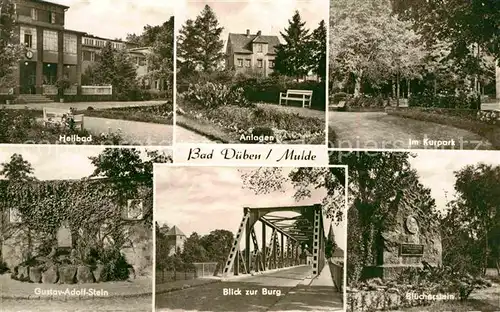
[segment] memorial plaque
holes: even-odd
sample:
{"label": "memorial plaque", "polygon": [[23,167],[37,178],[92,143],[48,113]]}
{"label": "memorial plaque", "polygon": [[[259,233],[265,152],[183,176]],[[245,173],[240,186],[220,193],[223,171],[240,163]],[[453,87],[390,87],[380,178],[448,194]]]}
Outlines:
{"label": "memorial plaque", "polygon": [[420,244],[401,244],[400,247],[400,256],[423,256],[424,250],[424,245]]}
{"label": "memorial plaque", "polygon": [[22,222],[22,218],[21,214],[18,209],[14,208],[10,208],[9,213],[9,219],[10,223],[20,223]]}
{"label": "memorial plaque", "polygon": [[143,218],[143,204],[142,200],[138,199],[130,199],[132,200],[128,200],[127,209],[127,218],[133,220],[139,220]]}
{"label": "memorial plaque", "polygon": [[71,232],[68,226],[63,224],[58,230],[57,235],[57,240],[58,248],[71,248],[72,246],[72,237]]}

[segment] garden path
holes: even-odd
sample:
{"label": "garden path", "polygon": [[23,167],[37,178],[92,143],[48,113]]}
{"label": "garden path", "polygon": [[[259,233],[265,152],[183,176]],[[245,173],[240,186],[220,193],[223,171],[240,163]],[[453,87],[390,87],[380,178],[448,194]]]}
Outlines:
{"label": "garden path", "polygon": [[383,112],[329,112],[329,127],[334,130],[337,140],[335,147],[340,148],[373,149],[436,149],[432,146],[414,145],[410,146],[409,140],[419,140],[420,142],[425,138],[432,140],[455,140],[456,144],[454,147],[445,147],[449,149],[492,149],[491,143],[477,134],[450,126],[404,118],[389,115]]}
{"label": "garden path", "polygon": [[173,133],[173,125],[139,122],[134,121],[110,119],[94,117],[84,117],[84,128],[94,134],[107,133],[110,131],[115,132],[119,129],[121,129],[121,135],[124,142],[120,143],[123,145],[150,146],[148,145],[159,146],[168,146],[172,145]]}
{"label": "garden path", "polygon": [[101,102],[79,102],[63,103],[55,102],[45,103],[17,104],[5,105],[4,107],[8,109],[23,109],[27,107],[30,109],[41,110],[45,107],[56,108],[67,108],[72,107],[78,110],[85,110],[90,106],[96,109],[106,109],[120,107],[129,107],[146,106],[150,106],[159,105],[165,103],[165,101],[138,101],[116,102],[110,102],[105,101]]}
{"label": "garden path", "polygon": [[176,143],[214,143],[214,141],[210,140],[210,139],[197,133],[187,129],[180,126],[177,126],[175,130],[176,132]]}
{"label": "garden path", "polygon": [[482,302],[484,302],[492,306],[496,307],[497,310],[500,311],[500,285],[496,284],[492,286],[494,287],[485,288],[485,289],[474,290],[471,294],[469,298],[471,299],[478,300]]}

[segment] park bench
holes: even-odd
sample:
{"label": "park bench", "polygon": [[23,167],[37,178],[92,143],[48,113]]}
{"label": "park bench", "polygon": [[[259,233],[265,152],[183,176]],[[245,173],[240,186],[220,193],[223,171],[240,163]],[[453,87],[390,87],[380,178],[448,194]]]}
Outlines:
{"label": "park bench", "polygon": [[67,122],[72,119],[74,127],[83,130],[83,125],[84,115],[82,114],[74,115],[70,108],[55,108],[43,107],[43,121],[45,126],[52,124],[63,124]]}
{"label": "park bench", "polygon": [[283,99],[286,106],[288,101],[297,101],[302,102],[302,107],[306,106],[310,108],[311,107],[311,103],[313,91],[309,90],[287,90],[287,92],[285,93],[280,92],[279,104],[282,105],[282,103]]}

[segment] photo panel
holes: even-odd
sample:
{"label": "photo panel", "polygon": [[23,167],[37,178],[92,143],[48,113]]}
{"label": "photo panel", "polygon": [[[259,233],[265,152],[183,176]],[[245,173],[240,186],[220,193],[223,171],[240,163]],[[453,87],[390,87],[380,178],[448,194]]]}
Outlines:
{"label": "photo panel", "polygon": [[154,210],[155,236],[155,278],[154,303],[157,311],[344,311],[345,284],[346,210],[346,194],[347,172],[345,166],[300,167],[194,166],[167,164],[155,166],[154,175],[155,205]]}
{"label": "photo panel", "polygon": [[500,160],[493,151],[428,151],[402,152],[330,151],[331,164],[349,166],[349,191],[347,221],[347,311],[497,311],[500,303],[500,280],[498,267],[500,216],[498,212],[500,193]]}
{"label": "photo panel", "polygon": [[26,0],[2,0],[2,16],[7,15],[13,22],[1,26],[7,43],[0,46],[0,143],[27,144],[127,145],[132,146],[171,146],[173,141],[174,45],[174,5],[172,1],[84,0],[58,0],[48,1]]}
{"label": "photo panel", "polygon": [[400,150],[405,149],[500,150],[500,55],[498,48],[498,30],[500,18],[500,2],[492,0],[481,3],[481,9],[472,1],[451,1],[444,3],[436,1],[373,0],[330,0],[329,47],[329,110],[328,122],[329,147],[343,149]]}
{"label": "photo panel", "polygon": [[307,144],[326,145],[326,71],[328,0],[254,1],[250,0],[234,1],[196,1],[188,0],[179,5],[176,15],[176,96],[176,143]]}
{"label": "photo panel", "polygon": [[0,189],[1,225],[0,281],[2,312],[21,311],[137,311],[150,312],[152,308],[154,242],[153,225],[153,163],[172,162],[171,150],[123,148],[106,148],[94,146],[79,147],[75,146],[5,146],[0,146]]}

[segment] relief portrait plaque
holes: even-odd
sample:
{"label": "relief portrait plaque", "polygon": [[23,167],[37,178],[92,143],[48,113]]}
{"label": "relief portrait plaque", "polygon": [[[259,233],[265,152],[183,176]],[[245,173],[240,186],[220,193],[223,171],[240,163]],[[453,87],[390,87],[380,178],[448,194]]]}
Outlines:
{"label": "relief portrait plaque", "polygon": [[412,234],[417,234],[419,231],[419,227],[418,222],[414,216],[408,216],[405,223],[405,226],[408,232]]}

